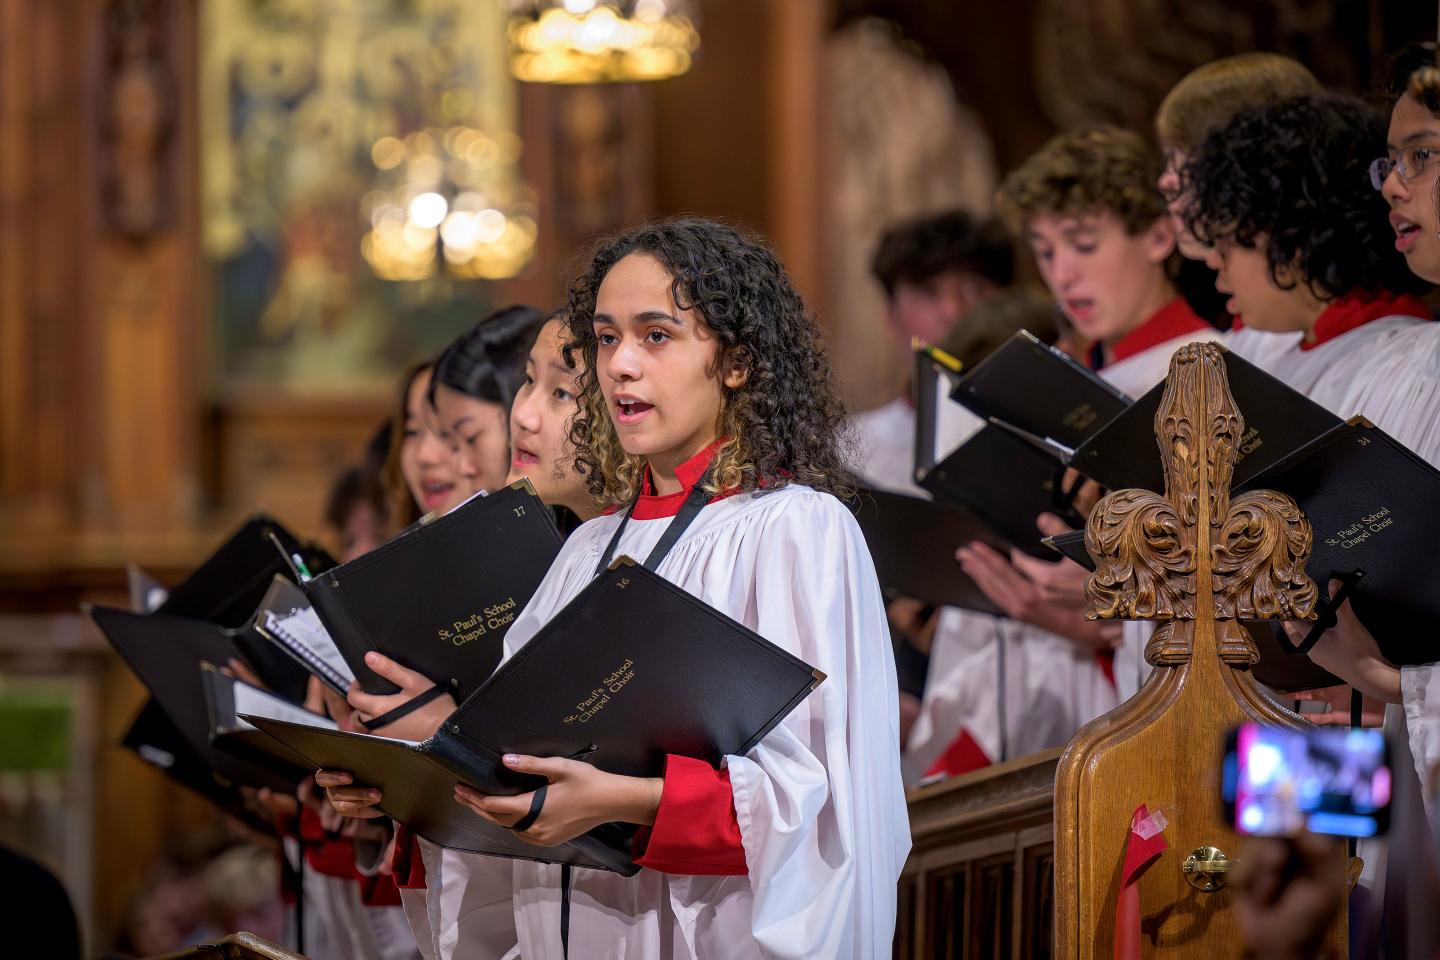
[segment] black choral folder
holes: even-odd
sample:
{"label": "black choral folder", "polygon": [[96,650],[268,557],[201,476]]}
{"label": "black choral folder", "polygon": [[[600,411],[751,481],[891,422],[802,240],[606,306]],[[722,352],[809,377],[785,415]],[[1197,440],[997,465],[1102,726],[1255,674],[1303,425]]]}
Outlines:
{"label": "black choral folder", "polygon": [[399,688],[370,671],[363,658],[372,649],[454,690],[461,700],[481,685],[500,661],[504,635],[538,586],[559,551],[561,539],[553,516],[526,479],[487,496],[473,498],[445,515],[404,532],[370,552],[304,584],[305,593],[364,691],[374,694],[395,694]]}
{"label": "black choral folder", "polygon": [[943,503],[865,487],[850,502],[875,564],[879,581],[887,598],[909,597],[931,606],[954,606],[992,614],[1001,612],[962,570],[954,555],[958,547],[978,539],[1002,550],[1006,549],[985,523],[962,509]]}
{"label": "black choral folder", "polygon": [[1065,468],[1057,459],[993,423],[986,426],[948,454],[938,465],[918,478],[920,485],[940,500],[953,503],[981,520],[991,530],[991,537],[1045,560],[1052,557],[1035,522],[1041,513],[1050,512],[1069,520],[1074,511],[1066,500],[1064,481]]}
{"label": "black choral folder", "polygon": [[158,770],[174,783],[206,799],[224,812],[262,833],[274,833],[274,823],[247,805],[238,785],[215,772],[205,761],[155,700],[151,698],[146,700],[120,743],[148,765]]}
{"label": "black choral folder", "polygon": [[196,753],[214,772],[228,781],[248,786],[293,790],[296,781],[287,776],[294,771],[276,771],[233,756],[210,743],[210,722],[201,676],[202,663],[221,667],[235,652],[222,630],[210,623],[162,614],[140,615],[123,610],[94,606],[87,611],[109,642],[129,666]]}
{"label": "black choral folder", "polygon": [[[1245,432],[1237,447],[1233,483],[1236,487],[1292,451],[1341,422],[1337,416],[1248,361],[1222,348],[1230,391],[1245,422]],[[1153,421],[1167,385],[1162,381],[1088,438],[1074,452],[1070,465],[1109,489],[1139,488],[1164,494],[1165,482]]]}
{"label": "black choral folder", "polygon": [[256,514],[244,524],[182,582],[170,590],[168,596],[155,612],[208,621],[230,628],[238,627],[249,621],[276,574],[289,575],[292,554],[300,556],[314,573],[334,566],[334,559],[318,547],[303,543],[276,521],[264,514]]}
{"label": "black choral folder", "polygon": [[[311,607],[308,598],[299,587],[277,574],[255,615],[254,631],[274,645],[271,652],[281,651],[303,670],[316,677],[334,692],[345,698],[354,677],[349,666]],[[299,696],[288,696],[291,701],[304,699],[303,689]]]}
{"label": "black choral folder", "polygon": [[685,755],[719,766],[723,756],[744,754],[781,722],[825,677],[809,665],[656,574],[623,556],[585,587],[457,709],[434,736],[420,743],[314,728],[251,717],[245,718],[319,766],[353,772],[356,783],[382,789],[381,810],[435,843],[476,853],[561,863],[633,875],[630,847],[635,828],[608,823],[562,846],[546,849],[527,844],[455,803],[452,790],[457,780],[492,794],[521,794],[535,789],[544,779],[516,774],[500,765],[503,753],[584,758],[605,771],[632,776],[661,776],[666,754]]}
{"label": "black choral folder", "polygon": [[1361,416],[1333,428],[1252,478],[1244,488],[1277,490],[1293,497],[1311,522],[1314,547],[1306,570],[1326,599],[1329,581],[1363,574],[1354,582],[1351,603],[1357,617],[1368,629],[1386,658],[1398,667],[1440,661],[1440,644],[1435,639],[1440,623],[1440,471]]}
{"label": "black choral folder", "polygon": [[1064,353],[1022,330],[1016,333],[959,381],[950,397],[984,419],[996,419],[1038,437],[1049,438],[1072,450],[1131,405],[1125,394]]}
{"label": "black choral folder", "polygon": [[328,718],[313,714],[300,705],[276,696],[272,693],[229,676],[207,664],[202,667],[201,680],[209,721],[209,742],[219,749],[272,771],[286,779],[297,783],[315,769],[301,756],[241,718],[241,714],[259,716],[315,726],[324,729],[337,729],[336,724]]}

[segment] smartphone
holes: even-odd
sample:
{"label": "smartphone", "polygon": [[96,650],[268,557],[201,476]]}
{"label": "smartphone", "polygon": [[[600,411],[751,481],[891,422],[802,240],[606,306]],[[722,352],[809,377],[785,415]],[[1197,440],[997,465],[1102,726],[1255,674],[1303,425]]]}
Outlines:
{"label": "smartphone", "polygon": [[1321,726],[1309,730],[1287,729],[1251,723],[1230,732],[1222,770],[1222,799],[1225,817],[1241,835],[1292,836],[1301,831],[1357,838],[1383,834],[1389,827],[1392,779],[1390,751],[1382,729]]}

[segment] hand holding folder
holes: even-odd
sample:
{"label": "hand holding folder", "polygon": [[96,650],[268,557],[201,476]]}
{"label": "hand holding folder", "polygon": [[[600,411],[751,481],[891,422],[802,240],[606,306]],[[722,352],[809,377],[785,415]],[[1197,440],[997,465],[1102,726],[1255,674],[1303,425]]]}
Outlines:
{"label": "hand holding folder", "polygon": [[373,650],[453,691],[461,700],[483,684],[500,660],[503,638],[558,554],[561,540],[552,512],[539,500],[527,479],[483,497],[476,497],[437,519],[411,528],[375,549],[301,585],[312,606],[363,691],[388,696],[399,688],[370,669],[364,657]]}
{"label": "hand holding folder", "polygon": [[541,849],[478,817],[454,800],[457,782],[491,795],[526,795],[545,785],[543,778],[516,773],[501,763],[504,754],[581,758],[610,773],[631,777],[659,777],[667,754],[683,755],[718,765],[726,755],[743,754],[781,722],[824,677],[813,668],[653,572],[622,558],[592,581],[456,710],[435,735],[420,742],[327,730],[261,718],[245,718],[323,770],[350,772],[354,788],[373,787],[383,792],[378,808],[437,844],[490,855],[564,863],[631,874],[637,869],[629,857],[634,826],[608,823],[557,847]]}

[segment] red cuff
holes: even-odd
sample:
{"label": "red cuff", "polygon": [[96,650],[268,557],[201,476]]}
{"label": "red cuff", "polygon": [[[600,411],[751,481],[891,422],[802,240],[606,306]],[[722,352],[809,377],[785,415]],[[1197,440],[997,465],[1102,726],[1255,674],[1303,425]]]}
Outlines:
{"label": "red cuff", "polygon": [[661,800],[653,827],[642,828],[631,847],[637,865],[662,872],[687,875],[745,875],[748,871],[735,809],[728,770],[716,771],[705,762],[671,754],[667,759]]}
{"label": "red cuff", "polygon": [[391,864],[391,875],[396,886],[400,889],[425,889],[427,885],[424,863],[419,847],[418,838],[408,827],[397,822],[394,827],[396,832]]}

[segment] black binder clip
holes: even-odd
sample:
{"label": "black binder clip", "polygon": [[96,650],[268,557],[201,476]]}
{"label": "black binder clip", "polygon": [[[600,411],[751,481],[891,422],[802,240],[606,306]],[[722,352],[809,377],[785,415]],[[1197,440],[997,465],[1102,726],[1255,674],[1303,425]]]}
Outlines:
{"label": "black binder clip", "polygon": [[1307,654],[1319,641],[1325,632],[1335,627],[1338,622],[1338,610],[1350,597],[1366,573],[1362,570],[1358,569],[1350,572],[1333,576],[1341,582],[1333,597],[1327,597],[1320,602],[1316,620],[1303,640],[1298,644],[1292,644],[1282,627],[1277,630],[1282,645],[1288,652],[1296,654]]}

